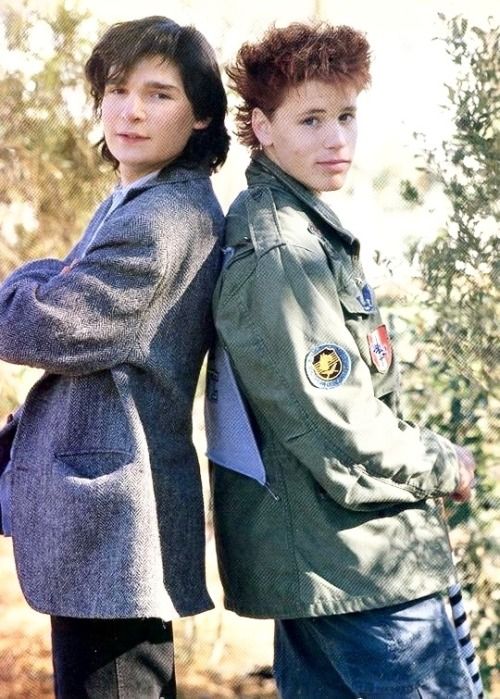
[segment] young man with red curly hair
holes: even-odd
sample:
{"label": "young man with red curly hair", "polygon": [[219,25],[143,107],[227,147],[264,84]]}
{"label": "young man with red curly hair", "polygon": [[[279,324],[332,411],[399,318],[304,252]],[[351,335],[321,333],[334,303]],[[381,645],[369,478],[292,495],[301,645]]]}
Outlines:
{"label": "young man with red curly hair", "polygon": [[[227,216],[225,265],[215,294],[214,309],[220,342],[249,415],[261,459],[245,463],[243,440],[213,473],[214,511],[218,554],[227,607],[244,616],[276,619],[275,672],[281,697],[349,699],[472,698],[473,688],[440,595],[456,577],[439,499],[448,495],[461,502],[469,499],[474,463],[470,453],[432,432],[404,421],[398,414],[398,373],[390,338],[360,263],[359,243],[318,195],[341,189],[353,160],[356,138],[356,103],[359,92],[370,83],[370,49],[363,34],[343,26],[293,24],[285,28],[270,28],[261,41],[243,45],[228,73],[242,102],[237,115],[240,140],[251,149],[251,163],[247,170],[248,189],[237,197]],[[221,374],[209,373],[208,414],[224,399]],[[214,462],[217,449],[208,446]]]}

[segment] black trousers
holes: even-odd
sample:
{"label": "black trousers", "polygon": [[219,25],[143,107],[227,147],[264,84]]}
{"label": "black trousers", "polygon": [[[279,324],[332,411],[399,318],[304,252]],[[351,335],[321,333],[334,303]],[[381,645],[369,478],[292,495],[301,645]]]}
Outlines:
{"label": "black trousers", "polygon": [[114,619],[110,620],[51,617],[55,694],[57,699],[175,699],[176,693],[172,624],[156,619]]}

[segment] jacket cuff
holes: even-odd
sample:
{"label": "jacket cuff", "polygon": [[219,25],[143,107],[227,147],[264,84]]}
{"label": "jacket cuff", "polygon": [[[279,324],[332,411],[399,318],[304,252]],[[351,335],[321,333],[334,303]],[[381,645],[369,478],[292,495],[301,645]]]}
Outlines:
{"label": "jacket cuff", "polygon": [[434,453],[435,457],[434,466],[431,473],[432,478],[430,484],[432,490],[431,497],[439,497],[445,495],[449,495],[455,491],[459,484],[460,478],[459,460],[454,446],[452,442],[446,438],[436,434],[425,427],[421,432],[422,438],[427,450]]}

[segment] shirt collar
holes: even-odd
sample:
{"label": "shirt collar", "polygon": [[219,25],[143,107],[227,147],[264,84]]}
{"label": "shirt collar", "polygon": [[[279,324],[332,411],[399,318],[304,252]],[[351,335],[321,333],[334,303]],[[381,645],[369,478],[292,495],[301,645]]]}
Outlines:
{"label": "shirt collar", "polygon": [[140,187],[158,175],[161,169],[157,170],[147,174],[136,180],[126,185],[118,184],[114,190],[113,194],[117,194],[124,198],[129,191],[133,188]]}

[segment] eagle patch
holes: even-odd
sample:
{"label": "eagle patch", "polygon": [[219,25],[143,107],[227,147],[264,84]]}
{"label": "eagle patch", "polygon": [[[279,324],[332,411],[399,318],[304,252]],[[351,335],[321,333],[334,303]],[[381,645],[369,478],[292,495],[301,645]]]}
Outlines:
{"label": "eagle patch", "polygon": [[313,347],[306,355],[305,364],[306,375],[313,386],[324,389],[334,388],[341,385],[348,378],[351,368],[351,361],[347,352],[340,346],[328,343]]}

